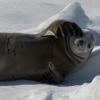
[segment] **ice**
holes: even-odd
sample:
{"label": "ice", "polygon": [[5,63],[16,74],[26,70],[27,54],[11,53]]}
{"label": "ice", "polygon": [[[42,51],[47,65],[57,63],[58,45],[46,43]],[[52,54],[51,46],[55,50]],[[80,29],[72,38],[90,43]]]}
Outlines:
{"label": "ice", "polygon": [[25,80],[15,81],[11,82],[11,81],[0,82],[0,100],[100,100],[100,20],[99,22],[100,16],[100,1],[98,0],[69,0],[48,0],[50,1],[44,0],[0,0],[0,31],[13,32],[13,31],[24,32],[28,32],[32,34],[36,34],[40,32],[46,28],[52,22],[58,19],[62,19],[71,21],[75,21],[78,24],[83,28],[88,28],[92,31],[96,38],[96,45],[91,56],[87,62],[78,70],[67,76],[63,84],[57,85],[52,85],[44,84],[33,81],[29,81]]}

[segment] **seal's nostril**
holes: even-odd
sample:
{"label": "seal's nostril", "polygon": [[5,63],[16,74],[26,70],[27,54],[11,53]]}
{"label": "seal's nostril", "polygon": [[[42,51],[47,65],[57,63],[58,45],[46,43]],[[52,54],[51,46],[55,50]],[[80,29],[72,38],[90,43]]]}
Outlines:
{"label": "seal's nostril", "polygon": [[81,45],[77,44],[78,47]]}
{"label": "seal's nostril", "polygon": [[75,44],[79,47],[83,46],[85,42],[83,41],[85,40],[79,40],[81,39],[77,40],[76,39]]}
{"label": "seal's nostril", "polygon": [[89,48],[91,48],[91,44],[90,43],[86,46]]}

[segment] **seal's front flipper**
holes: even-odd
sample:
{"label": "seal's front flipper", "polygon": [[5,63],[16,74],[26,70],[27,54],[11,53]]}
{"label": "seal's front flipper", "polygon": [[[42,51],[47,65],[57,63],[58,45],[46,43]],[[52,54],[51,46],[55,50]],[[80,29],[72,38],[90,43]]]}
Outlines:
{"label": "seal's front flipper", "polygon": [[57,71],[52,62],[49,62],[48,68],[46,72],[44,73],[43,77],[47,83],[54,84],[59,84],[64,81],[64,77]]}

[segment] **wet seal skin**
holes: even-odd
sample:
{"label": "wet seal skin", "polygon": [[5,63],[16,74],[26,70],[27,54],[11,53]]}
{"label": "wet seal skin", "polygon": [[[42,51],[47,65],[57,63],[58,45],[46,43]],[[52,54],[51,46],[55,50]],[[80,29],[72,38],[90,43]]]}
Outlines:
{"label": "wet seal skin", "polygon": [[51,83],[54,84],[58,84],[62,82],[67,74],[68,74],[78,66],[86,61],[89,57],[94,46],[95,42],[94,36],[86,30],[80,28],[76,23],[70,22],[63,20],[58,20],[53,22],[44,30],[43,30],[41,34],[31,35],[27,33],[28,34],[20,33],[0,33],[0,80],[4,81],[5,80],[13,80],[22,79],[33,80],[41,82]]}

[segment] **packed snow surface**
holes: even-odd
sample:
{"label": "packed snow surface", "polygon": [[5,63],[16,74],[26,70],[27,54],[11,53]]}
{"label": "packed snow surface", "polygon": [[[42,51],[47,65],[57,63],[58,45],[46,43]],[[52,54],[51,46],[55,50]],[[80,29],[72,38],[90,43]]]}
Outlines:
{"label": "packed snow surface", "polygon": [[96,39],[96,45],[91,56],[87,62],[79,69],[67,76],[65,80],[62,84],[58,85],[51,85],[39,83],[32,81],[22,80],[18,81],[0,82],[0,100],[100,100],[100,1],[98,0],[0,0],[0,32],[26,32],[32,34],[36,34],[40,32],[44,29],[52,22],[58,19],[62,19],[76,22],[77,24],[81,26],[81,28],[87,28],[91,30],[91,32],[95,35]]}

